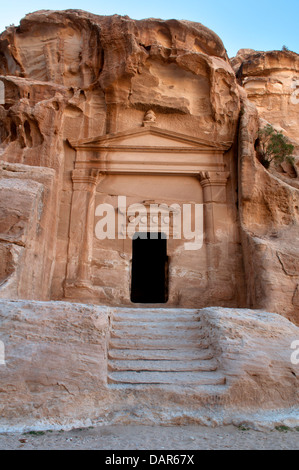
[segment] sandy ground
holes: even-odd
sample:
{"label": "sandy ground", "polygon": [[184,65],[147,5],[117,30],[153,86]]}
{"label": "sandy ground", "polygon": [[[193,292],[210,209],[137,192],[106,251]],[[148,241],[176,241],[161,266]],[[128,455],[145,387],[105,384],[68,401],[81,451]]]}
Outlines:
{"label": "sandy ground", "polygon": [[18,450],[16,449],[29,450],[140,450],[200,450],[242,449],[274,450],[299,450],[299,429],[295,430],[286,429],[263,431],[258,431],[230,426],[212,428],[200,426],[177,426],[173,427],[143,426],[128,426],[115,425],[109,426],[94,427],[83,429],[74,429],[70,431],[53,431],[22,433],[6,433],[0,434],[0,450]]}

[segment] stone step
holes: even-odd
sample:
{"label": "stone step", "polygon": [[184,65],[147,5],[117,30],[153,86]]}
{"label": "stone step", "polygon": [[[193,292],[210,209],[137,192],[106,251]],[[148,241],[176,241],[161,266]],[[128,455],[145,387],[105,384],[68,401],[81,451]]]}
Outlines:
{"label": "stone step", "polygon": [[148,322],[157,321],[171,321],[169,322],[178,321],[200,321],[200,315],[197,313],[180,313],[182,312],[174,313],[164,313],[142,312],[135,313],[129,313],[125,314],[121,312],[114,313],[112,317],[115,322],[129,321],[133,321],[140,320]]}
{"label": "stone step", "polygon": [[119,308],[113,308],[113,315],[125,315],[123,316],[130,315],[150,314],[169,315],[190,315],[199,314],[200,310],[196,309],[180,308],[164,308],[156,307],[158,308],[152,307],[138,308],[124,307]]}
{"label": "stone step", "polygon": [[159,388],[162,388],[164,392],[171,392],[171,396],[177,396],[180,400],[182,396],[186,394],[186,387],[192,388],[192,394],[193,398],[198,397],[199,401],[203,397],[207,397],[209,402],[216,403],[219,401],[219,397],[225,392],[225,379],[223,384],[179,384],[181,383],[173,384],[148,384],[144,383],[140,384],[122,383],[109,383],[108,385],[110,390],[131,392],[134,394],[138,391],[146,392],[151,395]]}
{"label": "stone step", "polygon": [[149,322],[138,319],[137,320],[113,322],[113,329],[115,330],[137,328],[151,328],[155,329],[160,328],[175,330],[183,329],[184,331],[190,329],[197,329],[201,328],[201,323],[198,321],[163,321],[157,320]]}
{"label": "stone step", "polygon": [[176,361],[207,360],[211,360],[214,356],[213,352],[208,348],[204,349],[190,349],[186,350],[182,349],[174,350],[145,349],[110,349],[108,353],[108,358],[111,360],[159,360]]}
{"label": "stone step", "polygon": [[183,349],[197,349],[206,348],[208,345],[199,339],[190,339],[182,337],[174,339],[170,337],[169,339],[155,339],[151,338],[147,339],[138,337],[139,338],[113,338],[110,340],[109,347],[111,349],[160,349],[170,350]]}
{"label": "stone step", "polygon": [[183,314],[179,313],[175,314],[166,314],[160,315],[162,314],[145,313],[141,312],[137,314],[129,314],[117,313],[113,315],[113,322],[118,323],[130,321],[135,322],[135,321],[148,322],[148,323],[155,322],[194,322],[192,321],[199,322],[200,318],[199,314]]}
{"label": "stone step", "polygon": [[224,376],[220,373],[216,372],[203,372],[199,373],[185,372],[109,372],[108,377],[108,383],[137,384],[155,384],[192,385],[224,385],[226,381]]}
{"label": "stone step", "polygon": [[178,361],[156,360],[119,360],[109,361],[108,367],[110,371],[159,371],[163,372],[174,371],[204,371],[209,372],[217,370],[217,361],[213,359],[214,360],[199,361],[201,360]]}
{"label": "stone step", "polygon": [[116,329],[112,328],[110,335],[110,338],[118,338],[122,339],[124,338],[140,340],[147,339],[151,339],[156,340],[161,339],[169,339],[173,340],[180,339],[187,341],[194,339],[198,341],[204,338],[205,334],[200,328],[185,331],[181,329],[177,330],[170,329],[154,328],[145,327],[143,328]]}

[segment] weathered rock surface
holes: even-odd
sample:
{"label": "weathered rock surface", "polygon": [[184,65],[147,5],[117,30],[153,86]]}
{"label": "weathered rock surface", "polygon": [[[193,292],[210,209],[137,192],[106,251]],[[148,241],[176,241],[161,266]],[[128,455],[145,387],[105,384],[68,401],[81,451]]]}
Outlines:
{"label": "weathered rock surface", "polygon": [[[82,137],[98,135],[104,124],[111,131],[122,130],[139,121],[140,114],[150,108],[159,112],[174,113],[173,129],[185,127],[187,133],[195,134],[195,129],[199,126],[209,139],[232,141],[239,109],[238,94],[234,75],[228,61],[223,44],[216,34],[199,24],[186,21],[136,20],[121,16],[106,17],[93,15],[83,11],[69,10],[64,12],[42,11],[27,15],[22,21],[19,28],[9,28],[1,37],[1,62],[0,71],[4,76],[9,75],[7,96],[13,101],[16,96],[25,100],[22,104],[22,113],[36,117],[41,107],[46,107],[53,127],[62,110],[59,101],[63,99],[66,119],[77,118],[81,125],[78,129]],[[126,122],[124,114],[127,107],[131,108],[130,123]],[[196,119],[185,120],[183,116],[196,116]],[[68,129],[72,134],[78,136],[74,133],[75,129]],[[35,109],[36,103],[44,102]],[[57,92],[58,101],[53,98]],[[12,78],[11,75],[26,79]],[[52,135],[54,129],[48,128]]]}
{"label": "weathered rock surface", "polygon": [[[235,139],[241,101],[246,104],[246,95],[256,108],[248,122],[245,105],[239,134],[240,178],[238,184],[236,174],[236,144],[225,155],[225,164],[230,173],[227,191],[227,212],[218,209],[219,218],[225,218],[230,227],[229,242],[222,245],[207,245],[206,253],[196,261],[201,266],[208,264],[206,273],[194,267],[188,259],[179,261],[183,266],[170,266],[173,285],[172,304],[193,306],[192,293],[185,293],[180,280],[183,271],[185,286],[199,291],[205,305],[214,304],[244,306],[248,306],[265,308],[281,313],[298,322],[298,235],[298,157],[294,166],[283,165],[266,172],[256,160],[255,147],[258,127],[269,121],[292,139],[299,156],[299,143],[296,139],[299,122],[297,73],[299,65],[298,55],[288,51],[259,52],[243,48],[229,63],[223,44],[217,35],[200,24],[184,21],[151,19],[138,21],[125,17],[104,17],[77,10],[68,10],[64,12],[42,11],[26,15],[18,28],[10,27],[0,37],[0,75],[5,87],[5,105],[0,107],[1,158],[4,162],[27,165],[27,170],[17,170],[11,166],[1,174],[2,180],[1,252],[4,260],[1,266],[1,297],[64,299],[65,293],[64,284],[70,258],[69,236],[75,229],[70,225],[73,190],[71,176],[74,168],[75,152],[69,141],[124,131],[139,126],[149,109],[155,116],[151,119],[155,126],[202,138],[207,143],[230,146]],[[120,278],[125,286],[128,265],[119,259],[118,250],[107,250],[95,243],[93,250],[93,282],[101,287],[103,294],[96,293],[101,302],[109,302],[125,296],[117,287]],[[42,236],[34,217],[34,207],[44,211],[45,229]],[[240,249],[236,194],[239,185],[243,254]],[[115,183],[106,181],[105,190],[109,196],[115,192]],[[45,192],[43,178],[47,179],[51,168],[53,180]],[[28,268],[35,272],[22,281],[21,271]],[[32,177],[30,167],[39,167],[40,178]],[[244,285],[243,258],[245,262],[247,289]],[[25,203],[19,214],[18,197]],[[107,268],[113,265],[119,279]],[[37,232],[45,241],[36,243]],[[285,265],[290,263],[296,266],[290,271]],[[18,193],[8,190],[15,184]],[[219,231],[224,237],[221,221]],[[80,301],[81,292],[74,297]]]}
{"label": "weathered rock surface", "polygon": [[[204,305],[252,306],[278,312],[298,323],[298,241],[298,168],[285,165],[265,171],[256,159],[255,148],[258,127],[269,121],[292,138],[299,156],[297,87],[298,55],[287,51],[260,52],[242,49],[229,63],[223,44],[217,35],[200,24],[184,21],[151,19],[138,21],[125,17],[104,17],[77,10],[68,10],[64,12],[43,11],[26,15],[18,28],[10,27],[0,37],[0,75],[5,87],[5,105],[0,107],[1,158],[4,162],[27,165],[27,171],[5,170],[2,183],[3,204],[1,225],[2,281],[0,296],[11,297],[61,299],[65,297],[65,278],[72,255],[69,238],[75,230],[71,215],[73,189],[71,177],[76,156],[69,142],[123,131],[139,126],[150,109],[154,116],[151,121],[155,126],[201,138],[207,143],[229,146],[235,141],[240,105],[247,98],[256,106],[249,123],[244,105],[239,135],[240,173],[238,183],[236,172],[236,143],[224,156],[225,165],[230,172],[227,194],[227,209],[213,208],[219,215],[219,228],[213,228],[229,240],[221,245],[207,244],[206,251],[197,261],[198,266],[208,266],[203,270],[195,267],[188,258],[177,258],[181,266],[173,264],[170,271],[173,282],[172,304],[194,306],[200,300],[191,294],[197,289]],[[119,258],[119,250],[93,243],[92,274],[94,284],[101,287],[91,297],[79,289],[74,297],[68,295],[68,299],[107,303],[123,302],[125,295],[118,285],[127,286],[128,263]],[[109,201],[116,190],[116,180],[109,179],[97,193],[97,200]],[[44,233],[34,229],[34,206],[44,213]],[[236,192],[238,185],[243,249],[243,254],[240,249]],[[42,173],[47,180],[51,168],[53,181],[45,193]],[[16,214],[19,196],[25,202],[24,214]],[[28,227],[15,234],[17,216]],[[30,167],[40,167],[40,179],[30,176]],[[23,281],[20,272],[30,266],[34,272]],[[231,230],[225,235],[221,218],[226,219]],[[14,191],[9,193],[8,185],[21,186],[17,196]],[[44,238],[44,243],[36,242],[37,233]],[[190,179],[183,184],[193,192]],[[246,288],[244,284],[243,259],[246,269]],[[190,197],[182,192],[173,199]],[[138,197],[138,188],[128,195]],[[290,271],[285,265],[290,263],[296,266]],[[141,186],[146,191],[145,179]],[[207,203],[207,214],[212,208]],[[30,181],[24,181],[25,172]],[[17,206],[10,210],[6,205]],[[180,279],[183,275],[185,288]]]}
{"label": "weathered rock surface", "polygon": [[239,206],[243,248],[247,285],[247,301],[249,306],[255,308],[265,308],[270,311],[279,312],[298,325],[299,315],[296,293],[299,280],[299,242],[298,238],[299,230],[299,191],[290,184],[290,178],[281,179],[279,173],[274,170],[269,172],[260,164],[256,156],[255,143],[258,136],[259,120],[257,110],[246,98],[243,102],[243,112],[240,122]]}
{"label": "weathered rock surface", "polygon": [[248,97],[256,106],[260,116],[275,125],[281,127],[288,136],[298,140],[298,130],[299,120],[298,103],[299,83],[297,78],[299,70],[299,55],[290,51],[276,51],[262,52],[241,50],[231,63],[241,84],[247,92]]}
{"label": "weathered rock surface", "polygon": [[[201,306],[213,304],[236,306],[245,306],[244,278],[236,209],[236,164],[231,146],[235,138],[240,107],[238,86],[223,45],[218,36],[201,24],[185,21],[151,19],[139,21],[117,16],[109,17],[96,16],[83,11],[69,10],[65,12],[42,11],[27,15],[18,28],[8,28],[0,37],[0,77],[5,87],[5,105],[0,107],[1,155],[2,161],[54,169],[55,173],[51,212],[56,215],[51,231],[54,238],[54,261],[49,270],[48,298],[101,303],[128,303],[130,258],[131,246],[121,247],[117,244],[106,246],[94,239],[92,248],[84,254],[85,238],[92,235],[79,235],[85,220],[74,213],[76,202],[72,178],[77,153],[69,142],[104,136],[141,127],[149,111],[156,116],[153,121],[155,128],[202,139],[205,148],[222,148],[224,164],[216,156],[210,167],[214,169],[228,167],[230,176],[225,196],[226,204],[209,205],[208,212],[220,219],[210,228],[218,232],[218,242],[194,256],[182,252],[180,245],[170,249],[172,264],[170,268],[172,291],[170,295],[171,305],[197,306],[201,298]],[[143,201],[145,196],[157,202],[202,202],[202,187],[193,173],[189,178],[152,179],[140,177],[140,185],[128,177],[106,176],[96,192],[96,202],[113,202],[118,193],[127,195],[131,202]],[[91,280],[94,292],[89,292],[70,266],[79,264],[79,256],[90,258]],[[14,292],[6,289],[4,296],[15,297]],[[87,200],[79,196],[82,206],[88,204]],[[30,293],[23,292],[22,297],[33,297]],[[69,286],[76,283],[75,293]],[[161,153],[161,161],[167,157]]]}
{"label": "weathered rock surface", "polygon": [[260,127],[264,127],[267,122],[285,134],[295,146],[295,166],[293,170],[288,170],[286,166],[278,167],[281,174],[285,173],[289,178],[288,184],[293,184],[298,188],[298,181],[292,182],[292,178],[296,178],[298,174],[299,162],[299,141],[298,137],[299,117],[299,101],[298,97],[299,93],[299,83],[298,79],[299,67],[299,55],[290,51],[274,51],[262,52],[250,50],[240,50],[235,58],[231,59],[231,64],[235,72],[240,85],[245,89],[248,99],[256,106],[260,120]]}
{"label": "weathered rock surface", "polygon": [[105,401],[106,373],[106,336],[108,329],[108,312],[106,308],[96,307],[79,304],[48,302],[10,301],[0,300],[1,338],[5,347],[5,365],[1,366],[0,406],[1,410],[1,426],[7,428],[29,424],[34,427],[37,423],[57,424],[65,422],[72,422],[89,417],[89,410],[96,409],[98,400],[103,406]]}
{"label": "weathered rock surface", "polygon": [[55,172],[49,168],[36,167],[19,164],[13,164],[0,161],[0,245],[1,251],[0,298],[18,298],[45,299],[49,298],[51,274],[53,267],[54,258],[56,215],[53,206],[55,207]]}
{"label": "weathered rock surface", "polygon": [[[291,363],[291,343],[299,337],[299,329],[280,315],[243,309],[208,308],[203,310],[169,309],[122,309],[61,302],[13,301],[0,300],[0,340],[5,344],[5,365],[0,365],[1,382],[0,393],[0,430],[25,429],[46,429],[104,423],[180,424],[197,423],[210,425],[246,423],[254,427],[284,424],[293,427],[299,425],[298,404],[299,366]],[[190,343],[186,351],[186,328],[180,326],[191,319],[188,334],[193,334],[193,342],[198,338],[197,346]],[[121,326],[122,350],[111,347],[118,330],[114,324]],[[149,346],[159,342],[158,331],[164,338],[163,352]],[[154,355],[153,359],[144,361],[141,356],[144,350]],[[122,379],[117,384],[107,380],[111,374]],[[143,336],[138,333],[139,323],[133,321],[137,316],[142,324]],[[171,326],[170,336],[163,335],[163,329]],[[133,370],[139,378],[135,384]],[[151,314],[153,320],[145,321]],[[172,379],[177,373],[177,380]]]}
{"label": "weathered rock surface", "polygon": [[[290,364],[291,342],[298,339],[299,311],[299,54],[288,51],[261,52],[243,48],[230,62],[220,38],[201,24],[188,21],[150,19],[137,21],[125,16],[102,17],[79,10],[35,12],[26,16],[18,27],[10,27],[0,35],[0,84],[5,90],[5,103],[0,105],[0,299],[0,338],[6,347],[6,365],[0,365],[1,385],[0,391],[1,427],[6,428],[69,426],[90,421],[168,423],[198,422],[208,424],[268,420],[272,422],[298,424],[298,367]],[[203,204],[205,234],[201,251],[185,251],[181,240],[168,242],[168,305],[178,310],[124,309],[115,306],[130,306],[132,240],[102,240],[95,237],[95,211],[98,204],[111,204],[116,214],[118,197],[126,196],[129,204]],[[283,132],[295,146],[295,164],[272,165],[267,171],[257,159],[258,130],[268,123]]]}
{"label": "weathered rock surface", "polygon": [[[281,407],[286,408],[290,405],[298,408],[299,389],[298,384],[298,366],[291,363],[290,357],[293,351],[291,345],[298,335],[298,327],[294,326],[291,322],[277,314],[273,314],[260,310],[209,308],[201,310],[201,315],[204,326],[219,362],[219,370],[226,375],[227,382],[230,387],[228,400],[235,402],[237,409],[256,407],[262,409],[277,409]],[[281,405],[277,404],[282,400]]]}

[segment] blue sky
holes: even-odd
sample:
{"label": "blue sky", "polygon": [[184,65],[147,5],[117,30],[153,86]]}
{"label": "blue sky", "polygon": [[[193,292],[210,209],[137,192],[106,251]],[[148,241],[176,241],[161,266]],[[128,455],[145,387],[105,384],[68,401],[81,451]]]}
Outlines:
{"label": "blue sky", "polygon": [[299,54],[299,34],[298,30],[299,14],[299,0],[253,0],[249,1],[235,0],[152,0],[148,1],[142,0],[109,0],[105,2],[90,0],[79,1],[75,0],[64,0],[56,1],[36,0],[26,1],[16,0],[12,1],[6,0],[0,0],[0,31],[4,30],[6,26],[13,24],[18,25],[21,19],[27,13],[42,9],[83,9],[96,14],[105,15],[117,14],[130,16],[131,18],[138,19],[152,17],[167,19],[173,18],[180,19],[185,19],[201,23],[213,30],[222,39],[230,57],[234,56],[239,48],[250,48],[258,50],[266,50],[281,49],[283,45]]}

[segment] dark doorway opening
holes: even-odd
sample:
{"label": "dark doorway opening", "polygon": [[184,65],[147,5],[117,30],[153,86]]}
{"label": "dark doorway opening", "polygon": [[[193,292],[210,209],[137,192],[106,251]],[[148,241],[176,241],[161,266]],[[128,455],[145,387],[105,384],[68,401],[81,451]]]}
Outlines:
{"label": "dark doorway opening", "polygon": [[136,233],[133,238],[132,263],[131,297],[131,301],[135,303],[165,303],[168,299],[168,268],[167,245],[166,236],[162,233],[154,233]]}

